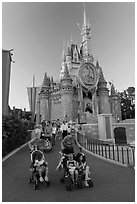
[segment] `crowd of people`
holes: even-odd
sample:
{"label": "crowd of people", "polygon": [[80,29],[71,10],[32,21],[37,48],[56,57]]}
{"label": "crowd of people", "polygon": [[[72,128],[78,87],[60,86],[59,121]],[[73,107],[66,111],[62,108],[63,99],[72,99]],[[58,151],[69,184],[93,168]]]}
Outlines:
{"label": "crowd of people", "polygon": [[58,136],[58,138],[63,140],[66,136],[71,135],[71,134],[75,129],[76,131],[76,125],[73,124],[72,121],[66,122],[68,121],[64,121],[61,123],[59,119],[51,121],[46,121],[44,120],[39,124],[35,126],[35,133],[38,139],[39,138],[40,138],[42,134],[46,134],[44,135],[49,136],[50,140],[51,141],[53,146],[55,145],[55,142],[57,138]]}

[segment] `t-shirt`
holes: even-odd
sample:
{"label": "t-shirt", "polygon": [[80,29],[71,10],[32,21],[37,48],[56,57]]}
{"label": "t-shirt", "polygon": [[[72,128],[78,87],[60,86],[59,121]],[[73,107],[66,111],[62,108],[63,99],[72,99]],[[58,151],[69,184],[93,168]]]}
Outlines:
{"label": "t-shirt", "polygon": [[52,134],[56,134],[57,127],[56,129],[56,127],[52,127]]}
{"label": "t-shirt", "polygon": [[67,124],[62,124],[60,130],[61,128],[62,133],[65,129],[65,132],[68,128]]}
{"label": "t-shirt", "polygon": [[68,160],[67,163],[68,168],[76,167],[76,161],[74,160],[70,161],[72,160]]}

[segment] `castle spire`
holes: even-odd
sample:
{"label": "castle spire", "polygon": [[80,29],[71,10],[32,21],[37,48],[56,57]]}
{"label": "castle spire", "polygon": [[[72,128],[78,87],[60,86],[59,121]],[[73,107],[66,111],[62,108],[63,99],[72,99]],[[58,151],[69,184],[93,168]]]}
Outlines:
{"label": "castle spire", "polygon": [[71,56],[71,53],[70,44],[68,40],[67,51],[66,56]]}
{"label": "castle spire", "polygon": [[35,87],[35,75],[33,75],[33,87]]}
{"label": "castle spire", "polygon": [[91,61],[89,62],[93,63],[94,59],[91,53],[90,38],[91,40],[91,27],[89,23],[88,21],[87,23],[86,11],[85,6],[85,2],[84,4],[84,14],[83,25],[81,33],[82,37],[83,53],[82,52],[83,56],[83,59],[86,61]]}
{"label": "castle spire", "polygon": [[65,41],[63,41],[63,46],[62,59],[64,63],[65,61],[65,56],[66,58],[65,53]]}
{"label": "castle spire", "polygon": [[69,73],[68,68],[66,63],[63,75],[63,78],[66,79],[70,78],[70,77]]}
{"label": "castle spire", "polygon": [[87,21],[86,16],[85,6],[85,2],[84,5],[84,14],[83,27],[84,29],[87,25]]}

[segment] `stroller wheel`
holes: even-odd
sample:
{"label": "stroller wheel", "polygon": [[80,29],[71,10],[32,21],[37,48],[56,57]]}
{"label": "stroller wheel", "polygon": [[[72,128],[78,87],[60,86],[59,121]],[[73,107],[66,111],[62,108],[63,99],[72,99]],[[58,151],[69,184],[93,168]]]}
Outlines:
{"label": "stroller wheel", "polygon": [[34,184],[33,187],[34,190],[39,189],[39,185],[38,184]]}
{"label": "stroller wheel", "polygon": [[46,184],[48,186],[50,186],[50,181],[47,181]]}
{"label": "stroller wheel", "polygon": [[33,188],[33,190],[36,190],[36,185],[34,185]]}
{"label": "stroller wheel", "polygon": [[64,183],[65,181],[65,179],[64,178],[60,178],[60,183]]}
{"label": "stroller wheel", "polygon": [[66,187],[67,191],[71,191],[72,189],[70,185],[66,185]]}
{"label": "stroller wheel", "polygon": [[90,180],[88,180],[89,187],[93,187],[93,182]]}
{"label": "stroller wheel", "polygon": [[82,182],[80,181],[79,180],[77,185],[79,190],[80,189],[84,186],[82,186]]}

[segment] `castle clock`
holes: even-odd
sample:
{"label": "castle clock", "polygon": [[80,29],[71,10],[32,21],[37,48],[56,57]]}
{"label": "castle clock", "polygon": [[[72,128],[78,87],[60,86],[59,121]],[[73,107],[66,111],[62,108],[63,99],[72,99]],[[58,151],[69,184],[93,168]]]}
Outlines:
{"label": "castle clock", "polygon": [[90,90],[95,88],[97,84],[98,80],[98,75],[96,69],[93,64],[92,64],[88,62],[84,63],[80,66],[80,67],[78,71],[78,79],[81,85],[85,88],[89,90],[90,88]]}

